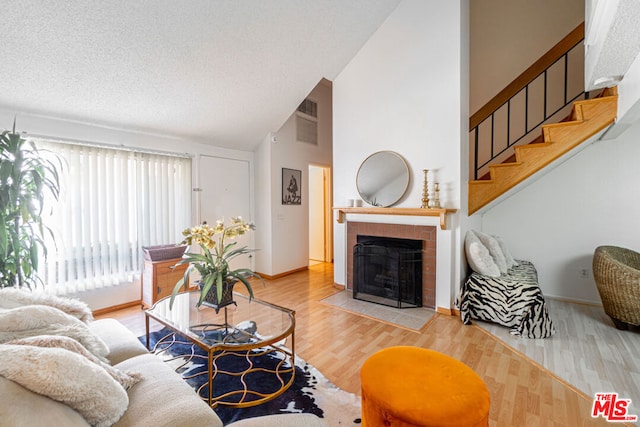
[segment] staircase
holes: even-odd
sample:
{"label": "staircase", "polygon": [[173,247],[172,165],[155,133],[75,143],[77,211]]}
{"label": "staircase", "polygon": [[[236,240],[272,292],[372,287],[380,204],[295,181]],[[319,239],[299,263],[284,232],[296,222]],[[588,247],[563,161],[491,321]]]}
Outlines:
{"label": "staircase", "polygon": [[585,93],[583,89],[584,63],[584,22],[566,36],[486,104],[471,116],[469,128],[473,167],[468,187],[468,214],[473,214],[508,192],[514,192],[530,177],[560,159],[569,156],[578,151],[578,147],[596,136],[614,122],[617,112],[617,88],[608,88],[594,99],[592,93]]}
{"label": "staircase", "polygon": [[569,121],[542,126],[543,142],[527,144],[514,147],[515,153],[515,160],[510,162],[489,165],[489,180],[484,180],[469,181],[468,207],[469,215],[473,214],[522,182],[537,172],[571,151],[585,141],[610,125],[614,122],[617,114],[617,87],[605,90],[602,97],[574,102]]}

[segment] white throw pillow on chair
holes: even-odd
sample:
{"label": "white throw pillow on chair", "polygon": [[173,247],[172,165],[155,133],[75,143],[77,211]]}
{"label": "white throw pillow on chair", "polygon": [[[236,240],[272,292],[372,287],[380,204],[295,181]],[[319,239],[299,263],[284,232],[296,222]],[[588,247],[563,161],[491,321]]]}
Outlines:
{"label": "white throw pillow on chair", "polygon": [[502,237],[493,235],[495,236],[492,236],[497,240],[504,255],[506,263],[508,269],[510,268],[518,265],[518,263],[513,257],[508,249],[506,243]]}
{"label": "white throw pillow on chair", "polygon": [[505,256],[499,243],[493,236],[478,231],[474,231],[476,235],[489,252],[495,263],[499,269],[501,274],[506,274],[509,267],[507,264]]}
{"label": "white throw pillow on chair", "polygon": [[501,275],[500,269],[491,255],[490,252],[473,230],[468,230],[465,237],[465,250],[468,262],[472,270],[484,276],[497,277]]}

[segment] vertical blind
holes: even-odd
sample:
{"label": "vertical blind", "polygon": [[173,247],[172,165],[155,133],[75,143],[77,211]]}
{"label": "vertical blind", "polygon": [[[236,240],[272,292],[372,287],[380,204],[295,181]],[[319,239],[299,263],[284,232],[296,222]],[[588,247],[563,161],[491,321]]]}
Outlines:
{"label": "vertical blind", "polygon": [[142,246],[176,243],[181,239],[181,232],[190,225],[191,201],[191,158],[39,140],[37,144],[39,149],[56,153],[63,159],[64,166],[60,177],[61,193],[59,200],[48,200],[48,208],[44,216],[45,224],[53,231],[44,237],[48,253],[46,259],[41,261],[38,273],[48,292],[61,295],[106,287],[137,280],[143,267]]}

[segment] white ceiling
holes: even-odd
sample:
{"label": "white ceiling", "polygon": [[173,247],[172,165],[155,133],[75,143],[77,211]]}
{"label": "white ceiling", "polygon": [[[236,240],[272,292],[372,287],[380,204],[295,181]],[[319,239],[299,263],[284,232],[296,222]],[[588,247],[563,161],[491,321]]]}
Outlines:
{"label": "white ceiling", "polygon": [[398,4],[400,0],[63,0],[44,2],[40,0],[1,0],[3,28],[0,32],[0,109],[17,113],[24,112],[98,124],[183,137],[224,147],[251,150],[271,131],[277,131],[304,98],[322,78],[333,80]]}
{"label": "white ceiling", "polygon": [[587,0],[586,7],[586,21],[585,42],[586,46],[585,69],[585,84],[588,91],[615,85],[621,81],[640,52],[640,8],[638,0]]}

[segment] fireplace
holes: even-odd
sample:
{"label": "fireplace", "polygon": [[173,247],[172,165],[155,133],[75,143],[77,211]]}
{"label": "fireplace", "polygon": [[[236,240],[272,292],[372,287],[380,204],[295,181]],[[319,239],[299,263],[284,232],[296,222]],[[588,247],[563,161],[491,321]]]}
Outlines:
{"label": "fireplace", "polygon": [[354,273],[353,298],[381,304],[399,308],[413,308],[422,306],[422,241],[418,240],[359,235],[353,250],[353,269]]}
{"label": "fireplace", "polygon": [[357,235],[417,240],[422,243],[422,270],[421,274],[422,280],[422,292],[421,299],[423,307],[436,308],[436,245],[437,231],[436,226],[426,225],[415,225],[388,223],[379,223],[355,221],[347,221],[347,238],[346,265],[346,288],[353,291],[354,277],[353,249],[357,243]]}

